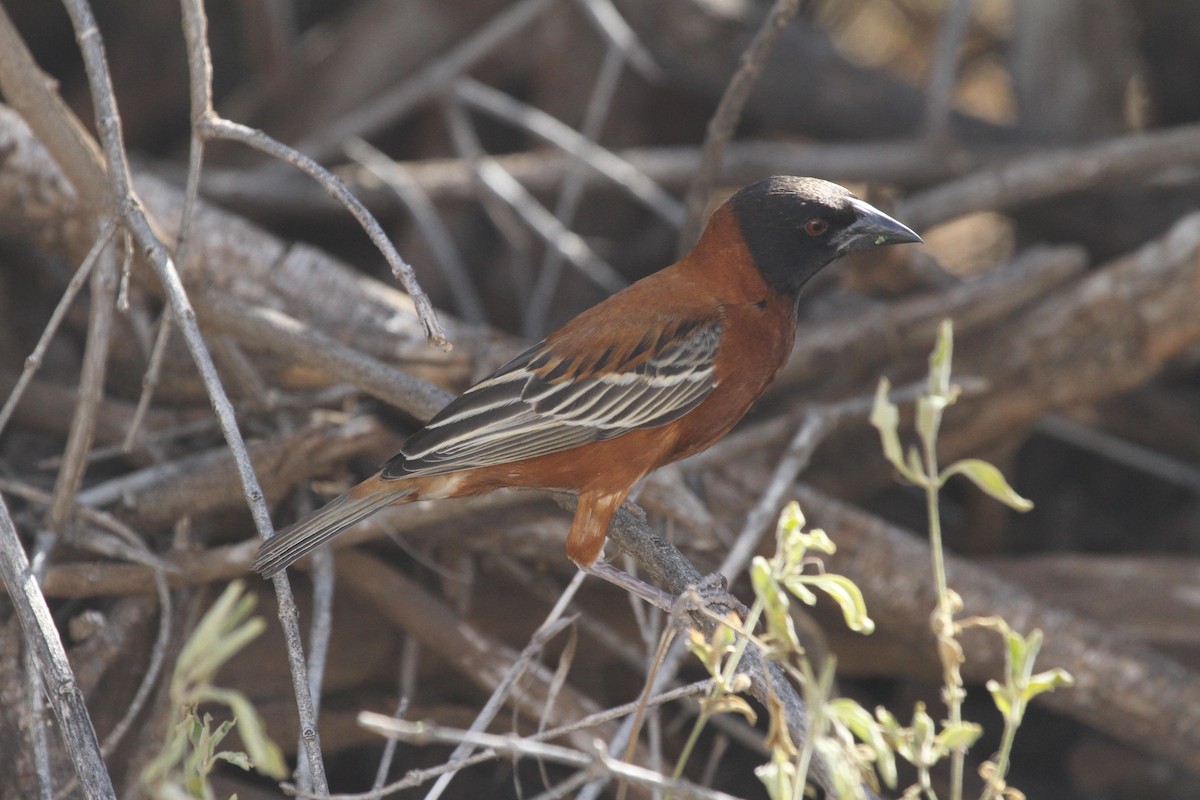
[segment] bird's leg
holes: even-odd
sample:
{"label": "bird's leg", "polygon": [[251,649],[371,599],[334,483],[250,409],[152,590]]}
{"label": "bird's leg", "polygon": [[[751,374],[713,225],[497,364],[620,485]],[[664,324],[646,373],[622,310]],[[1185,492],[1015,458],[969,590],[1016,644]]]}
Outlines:
{"label": "bird's leg", "polygon": [[620,508],[632,514],[642,522],[646,522],[646,512],[637,502],[642,490],[646,486],[647,476],[643,476],[631,487]]}
{"label": "bird's leg", "polygon": [[[628,574],[609,563],[600,560],[609,524],[614,514],[623,504],[628,505],[627,491],[585,490],[579,493],[576,513],[567,541],[567,554],[583,571],[611,583],[661,609],[670,613],[677,602],[677,598]],[[644,522],[645,516],[641,509],[634,506],[636,516]]]}
{"label": "bird's leg", "polygon": [[674,604],[675,598],[671,595],[617,568],[610,563],[603,561],[598,561],[588,567],[580,565],[580,569],[590,575],[603,579],[665,611],[670,612]]}

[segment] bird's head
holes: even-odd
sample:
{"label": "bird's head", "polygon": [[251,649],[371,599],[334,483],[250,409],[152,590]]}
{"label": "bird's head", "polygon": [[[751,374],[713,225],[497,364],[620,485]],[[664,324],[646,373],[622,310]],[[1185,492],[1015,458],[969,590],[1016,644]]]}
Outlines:
{"label": "bird's head", "polygon": [[853,195],[843,187],[820,179],[789,176],[774,176],[746,186],[727,200],[756,267],[768,285],[782,294],[795,296],[809,279],[833,260],[852,252],[882,245],[921,242],[921,237],[904,225]]}

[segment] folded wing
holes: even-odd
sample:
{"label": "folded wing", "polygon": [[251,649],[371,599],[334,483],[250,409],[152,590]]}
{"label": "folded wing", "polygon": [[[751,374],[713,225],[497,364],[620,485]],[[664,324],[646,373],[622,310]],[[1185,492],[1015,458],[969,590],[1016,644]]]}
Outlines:
{"label": "folded wing", "polygon": [[398,455],[384,466],[382,478],[391,479],[414,475],[433,475],[527,459],[558,452],[587,443],[612,438],[634,430],[665,425],[696,407],[715,387],[713,364],[722,336],[719,319],[681,320],[637,341],[589,347],[578,353],[563,353],[564,347],[540,342],[445,407],[427,425],[408,439]]}

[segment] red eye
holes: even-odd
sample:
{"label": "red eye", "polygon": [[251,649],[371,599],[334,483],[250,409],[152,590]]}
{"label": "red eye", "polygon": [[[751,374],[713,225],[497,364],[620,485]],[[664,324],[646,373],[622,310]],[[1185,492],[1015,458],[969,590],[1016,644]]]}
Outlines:
{"label": "red eye", "polygon": [[819,236],[826,232],[829,226],[826,220],[819,218],[814,218],[807,221],[804,225],[804,229],[806,233],[812,236]]}

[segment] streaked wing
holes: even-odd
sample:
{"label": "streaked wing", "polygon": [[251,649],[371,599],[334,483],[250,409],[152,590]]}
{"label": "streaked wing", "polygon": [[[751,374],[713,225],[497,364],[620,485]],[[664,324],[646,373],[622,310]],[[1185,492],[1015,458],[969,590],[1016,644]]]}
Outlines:
{"label": "streaked wing", "polygon": [[399,455],[383,467],[383,478],[437,474],[522,460],[562,451],[591,442],[611,438],[633,430],[669,424],[697,406],[715,387],[713,364],[722,334],[718,319],[685,320],[623,348],[615,343],[596,356],[559,354],[558,348],[541,342],[450,403],[423,428],[406,441]]}

